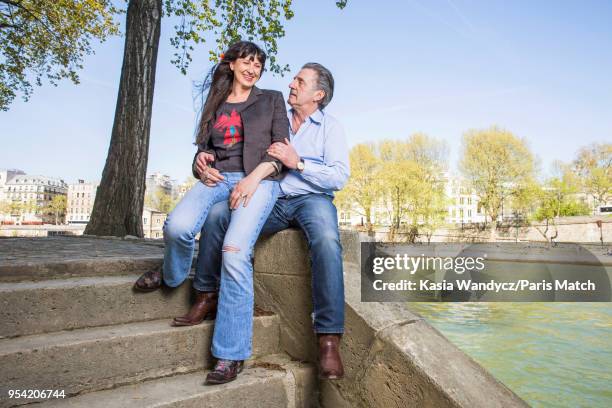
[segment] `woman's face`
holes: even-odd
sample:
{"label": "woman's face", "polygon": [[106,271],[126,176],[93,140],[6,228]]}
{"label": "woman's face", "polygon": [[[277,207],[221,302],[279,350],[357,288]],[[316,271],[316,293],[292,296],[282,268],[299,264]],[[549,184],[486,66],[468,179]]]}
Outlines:
{"label": "woman's face", "polygon": [[255,56],[251,55],[244,58],[239,58],[229,63],[230,67],[234,73],[234,80],[244,87],[247,88],[253,87],[261,75],[262,67],[261,63]]}

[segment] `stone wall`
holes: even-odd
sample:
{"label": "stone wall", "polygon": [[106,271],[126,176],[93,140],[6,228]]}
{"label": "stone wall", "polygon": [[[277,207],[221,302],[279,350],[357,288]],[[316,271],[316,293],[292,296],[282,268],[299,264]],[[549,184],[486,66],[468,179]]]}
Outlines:
{"label": "stone wall", "polygon": [[[525,242],[549,242],[552,237],[556,242],[588,243],[601,242],[602,238],[605,243],[612,242],[612,216],[598,216],[588,217],[567,217],[556,220],[548,225],[542,222],[535,222],[528,226],[502,225],[496,229],[496,238],[498,242],[514,241]],[[461,226],[440,228],[434,231],[431,242],[466,242],[477,242],[490,241],[490,231],[481,229],[467,224],[462,228]],[[401,241],[404,234],[398,234],[391,240],[387,228],[380,228],[370,235],[378,241]],[[416,240],[424,242],[428,239],[422,235]],[[599,220],[602,228],[597,224]]]}
{"label": "stone wall", "polygon": [[[345,378],[337,381],[325,381],[320,384],[320,401],[324,407],[518,407],[526,407],[526,403],[432,327],[419,315],[412,313],[401,304],[391,303],[361,303],[359,266],[360,245],[358,233],[342,231],[344,265],[346,322],[341,351],[345,368]],[[281,318],[281,347],[295,359],[316,362],[317,354],[312,324],[311,278],[307,245],[302,232],[298,230],[287,230],[271,237],[260,239],[255,252],[255,284],[256,302],[262,307],[275,311]]]}

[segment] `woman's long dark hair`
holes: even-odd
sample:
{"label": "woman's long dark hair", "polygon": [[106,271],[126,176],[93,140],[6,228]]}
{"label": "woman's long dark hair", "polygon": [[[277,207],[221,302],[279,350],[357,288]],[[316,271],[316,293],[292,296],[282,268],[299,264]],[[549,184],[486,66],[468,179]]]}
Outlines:
{"label": "woman's long dark hair", "polygon": [[196,144],[203,142],[216,112],[229,95],[231,91],[234,77],[234,73],[230,68],[229,64],[239,58],[244,58],[252,56],[258,59],[262,66],[262,74],[265,66],[266,55],[262,49],[252,42],[244,41],[239,41],[229,47],[227,51],[223,54],[220,62],[213,67],[200,87],[199,92],[202,98],[205,92],[209,89],[202,111],[196,131]]}

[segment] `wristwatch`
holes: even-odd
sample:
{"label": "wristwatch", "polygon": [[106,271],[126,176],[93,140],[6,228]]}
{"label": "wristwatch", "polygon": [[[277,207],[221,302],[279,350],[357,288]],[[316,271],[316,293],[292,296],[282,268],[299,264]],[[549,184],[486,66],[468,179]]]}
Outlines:
{"label": "wristwatch", "polygon": [[297,164],[297,167],[296,167],[299,172],[302,172],[304,170],[305,166],[304,159],[300,157],[300,159]]}

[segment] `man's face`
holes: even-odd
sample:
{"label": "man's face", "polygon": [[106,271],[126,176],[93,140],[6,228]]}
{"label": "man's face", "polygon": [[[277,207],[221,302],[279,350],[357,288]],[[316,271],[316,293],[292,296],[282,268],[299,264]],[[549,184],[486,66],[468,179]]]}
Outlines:
{"label": "man's face", "polygon": [[317,72],[311,69],[307,68],[299,71],[290,84],[289,83],[290,93],[287,102],[293,107],[307,107],[315,105],[324,97],[324,92],[320,90],[317,90]]}

